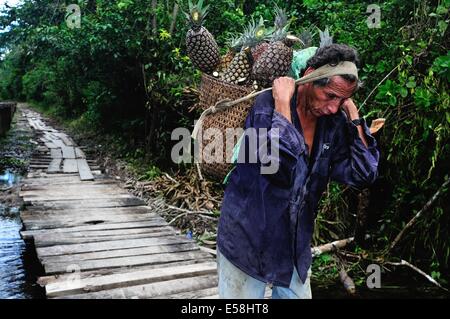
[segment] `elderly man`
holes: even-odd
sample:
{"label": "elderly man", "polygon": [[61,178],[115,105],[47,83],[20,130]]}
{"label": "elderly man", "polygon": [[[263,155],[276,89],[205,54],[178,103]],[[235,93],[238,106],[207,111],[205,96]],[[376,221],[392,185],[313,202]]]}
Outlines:
{"label": "elderly man", "polygon": [[[266,138],[278,147],[277,160],[278,169],[273,174],[262,174],[260,169],[264,161],[238,163],[230,176],[224,197],[218,231],[218,254],[219,292],[220,298],[263,298],[266,285],[272,283],[272,298],[312,298],[309,279],[311,272],[311,242],[318,203],[329,179],[359,188],[370,184],[376,179],[379,154],[376,148],[376,143],[351,97],[358,87],[357,68],[359,63],[356,51],[346,45],[332,44],[319,49],[309,61],[301,79],[309,77],[313,80],[302,84],[296,89],[294,79],[282,76],[274,81],[272,90],[259,95],[246,120],[245,128],[265,129]],[[249,143],[244,143],[239,155],[248,158]],[[324,78],[323,73],[331,74],[334,66],[340,66],[341,73]],[[356,70],[346,74],[345,69]]]}

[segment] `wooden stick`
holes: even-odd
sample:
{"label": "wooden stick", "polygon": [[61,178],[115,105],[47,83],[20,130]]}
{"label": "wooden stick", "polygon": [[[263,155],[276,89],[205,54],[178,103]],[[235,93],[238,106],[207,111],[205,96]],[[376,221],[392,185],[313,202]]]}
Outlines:
{"label": "wooden stick", "polygon": [[344,247],[350,243],[354,240],[354,237],[349,237],[351,238],[348,238],[336,241],[319,246],[311,248],[311,252],[314,258],[324,253],[329,252],[336,251],[336,250]]}
{"label": "wooden stick", "polygon": [[444,191],[445,187],[449,184],[450,180],[450,178],[444,182],[438,190],[432,197],[422,208],[407,224],[403,229],[396,237],[390,246],[388,250],[388,252],[392,251],[392,250],[397,244],[403,235],[407,230],[413,226],[423,213],[427,211],[437,199]]}
{"label": "wooden stick", "polygon": [[345,270],[344,267],[342,267],[339,273],[339,277],[341,282],[344,286],[344,287],[349,294],[354,295],[356,291],[356,287],[354,282],[352,279]]}
{"label": "wooden stick", "polygon": [[340,256],[334,253],[333,257],[339,269],[339,278],[345,289],[350,295],[354,295],[356,292],[356,287],[354,282],[352,278],[350,277],[345,269],[346,264],[344,260],[342,260]]}
{"label": "wooden stick", "polygon": [[429,281],[440,288],[446,291],[448,291],[449,290],[443,287],[429,275],[427,274],[423,271],[415,266],[404,260],[400,260],[402,261],[397,263],[393,262],[387,262],[384,264],[389,264],[395,266],[406,266],[412,269],[417,272],[423,276]]}
{"label": "wooden stick", "polygon": [[203,181],[203,177],[201,171],[199,163],[195,163],[197,170],[197,171],[199,178],[200,181]]}

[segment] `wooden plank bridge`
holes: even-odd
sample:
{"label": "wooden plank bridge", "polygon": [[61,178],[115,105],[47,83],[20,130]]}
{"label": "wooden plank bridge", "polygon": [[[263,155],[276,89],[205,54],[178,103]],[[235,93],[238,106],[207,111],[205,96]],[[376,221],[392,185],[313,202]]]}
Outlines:
{"label": "wooden plank bridge", "polygon": [[217,298],[217,274],[215,257],[204,251],[193,241],[182,235],[142,201],[121,188],[116,180],[103,174],[92,160],[88,159],[83,151],[69,136],[47,125],[39,114],[20,106],[21,114],[35,131],[39,143],[31,160],[28,176],[23,180],[20,194],[27,207],[21,214],[25,230],[21,232],[23,238],[34,242],[38,258],[45,271],[45,275],[39,278],[39,283],[45,287],[47,298]]}

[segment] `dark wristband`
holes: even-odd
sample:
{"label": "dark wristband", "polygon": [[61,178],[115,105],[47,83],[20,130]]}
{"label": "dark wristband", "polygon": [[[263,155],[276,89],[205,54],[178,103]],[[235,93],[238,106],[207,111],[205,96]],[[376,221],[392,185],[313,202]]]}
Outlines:
{"label": "dark wristband", "polygon": [[362,123],[363,123],[361,118],[357,118],[359,119],[355,119],[351,121],[355,126],[362,125]]}

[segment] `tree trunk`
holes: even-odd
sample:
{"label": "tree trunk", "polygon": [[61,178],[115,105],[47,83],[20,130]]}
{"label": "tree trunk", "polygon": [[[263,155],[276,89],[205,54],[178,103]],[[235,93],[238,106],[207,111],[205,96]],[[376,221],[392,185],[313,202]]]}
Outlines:
{"label": "tree trunk", "polygon": [[157,33],[157,20],[156,16],[157,0],[152,0],[152,1],[151,5],[153,14],[152,21],[152,31],[155,36]]}
{"label": "tree trunk", "polygon": [[175,3],[173,8],[172,19],[169,31],[170,34],[172,35],[175,28],[177,16],[178,16],[179,7],[177,3]]}

